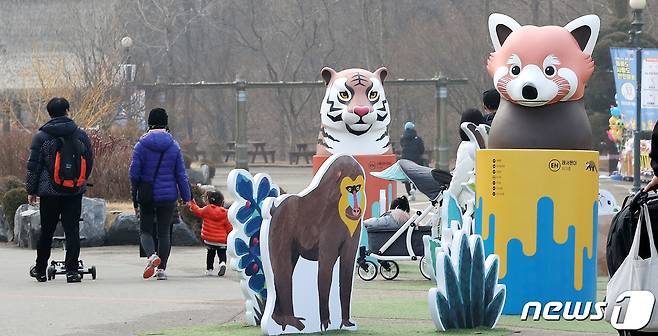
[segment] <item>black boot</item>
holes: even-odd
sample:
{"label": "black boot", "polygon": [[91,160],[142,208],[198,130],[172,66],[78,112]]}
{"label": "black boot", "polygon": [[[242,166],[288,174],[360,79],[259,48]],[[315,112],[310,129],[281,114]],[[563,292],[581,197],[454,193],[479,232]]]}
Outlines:
{"label": "black boot", "polygon": [[82,276],[77,272],[70,272],[72,273],[67,273],[66,277],[67,279],[67,283],[77,283],[81,282],[82,278]]}
{"label": "black boot", "polygon": [[32,266],[29,272],[30,276],[34,278],[39,282],[46,282],[47,280],[47,278],[45,270],[41,271],[42,270],[38,270],[36,265]]}

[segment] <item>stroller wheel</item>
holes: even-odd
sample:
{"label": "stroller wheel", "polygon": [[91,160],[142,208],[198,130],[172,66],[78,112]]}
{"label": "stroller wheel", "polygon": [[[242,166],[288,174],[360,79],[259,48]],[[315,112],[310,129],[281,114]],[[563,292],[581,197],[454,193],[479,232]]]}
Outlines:
{"label": "stroller wheel", "polygon": [[365,281],[369,281],[373,280],[377,276],[378,270],[377,271],[377,266],[374,262],[367,260],[357,265],[357,271],[358,275],[361,279]]}
{"label": "stroller wheel", "polygon": [[419,268],[422,275],[422,276],[428,280],[431,280],[431,273],[432,267],[427,259],[424,255],[420,260],[419,264]]}
{"label": "stroller wheel", "polygon": [[399,268],[398,264],[394,261],[380,261],[380,275],[387,280],[393,280],[398,276],[399,272]]}

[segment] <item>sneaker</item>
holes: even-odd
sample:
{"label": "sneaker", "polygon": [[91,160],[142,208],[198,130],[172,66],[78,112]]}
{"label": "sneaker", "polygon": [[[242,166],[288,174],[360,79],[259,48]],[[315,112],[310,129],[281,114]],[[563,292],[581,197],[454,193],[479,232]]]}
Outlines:
{"label": "sneaker", "polygon": [[206,276],[214,276],[215,274],[213,269],[208,269],[210,270],[206,270],[205,273]]}
{"label": "sneaker", "polygon": [[159,257],[155,254],[148,258],[148,261],[145,269],[143,273],[143,278],[146,279],[152,278],[154,274],[157,267],[160,265],[161,261]]}
{"label": "sneaker", "polygon": [[30,270],[29,272],[30,276],[34,278],[39,282],[46,282],[47,280],[46,271],[42,272],[38,270],[36,265],[33,265]]}
{"label": "sneaker", "polygon": [[219,269],[218,276],[223,277],[226,271],[226,266],[224,262],[221,262],[219,266]]}
{"label": "sneaker", "polygon": [[167,280],[167,276],[165,270],[161,269],[157,269],[155,273],[155,276],[157,280]]}
{"label": "sneaker", "polygon": [[81,282],[82,278],[82,277],[79,273],[75,272],[73,273],[67,273],[66,277],[67,279],[67,283],[77,283]]}

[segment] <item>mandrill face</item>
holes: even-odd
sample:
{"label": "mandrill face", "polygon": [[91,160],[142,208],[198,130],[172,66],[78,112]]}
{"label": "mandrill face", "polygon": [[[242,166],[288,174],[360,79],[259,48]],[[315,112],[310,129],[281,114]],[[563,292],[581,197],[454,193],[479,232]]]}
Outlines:
{"label": "mandrill face", "polygon": [[352,235],[353,235],[355,230],[359,223],[364,213],[364,196],[362,191],[364,180],[364,176],[360,175],[353,179],[347,176],[342,179],[339,187],[341,195],[338,205],[339,209],[338,209],[340,217],[343,221]]}

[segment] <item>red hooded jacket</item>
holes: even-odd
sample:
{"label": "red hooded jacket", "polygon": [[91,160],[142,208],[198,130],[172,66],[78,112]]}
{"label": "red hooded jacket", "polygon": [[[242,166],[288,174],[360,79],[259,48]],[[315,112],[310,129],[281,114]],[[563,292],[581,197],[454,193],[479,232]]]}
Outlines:
{"label": "red hooded jacket", "polygon": [[228,219],[228,210],[222,207],[216,205],[210,204],[200,209],[194,201],[191,207],[192,212],[203,219],[201,236],[203,240],[212,243],[227,244],[227,236],[232,230],[232,226]]}

